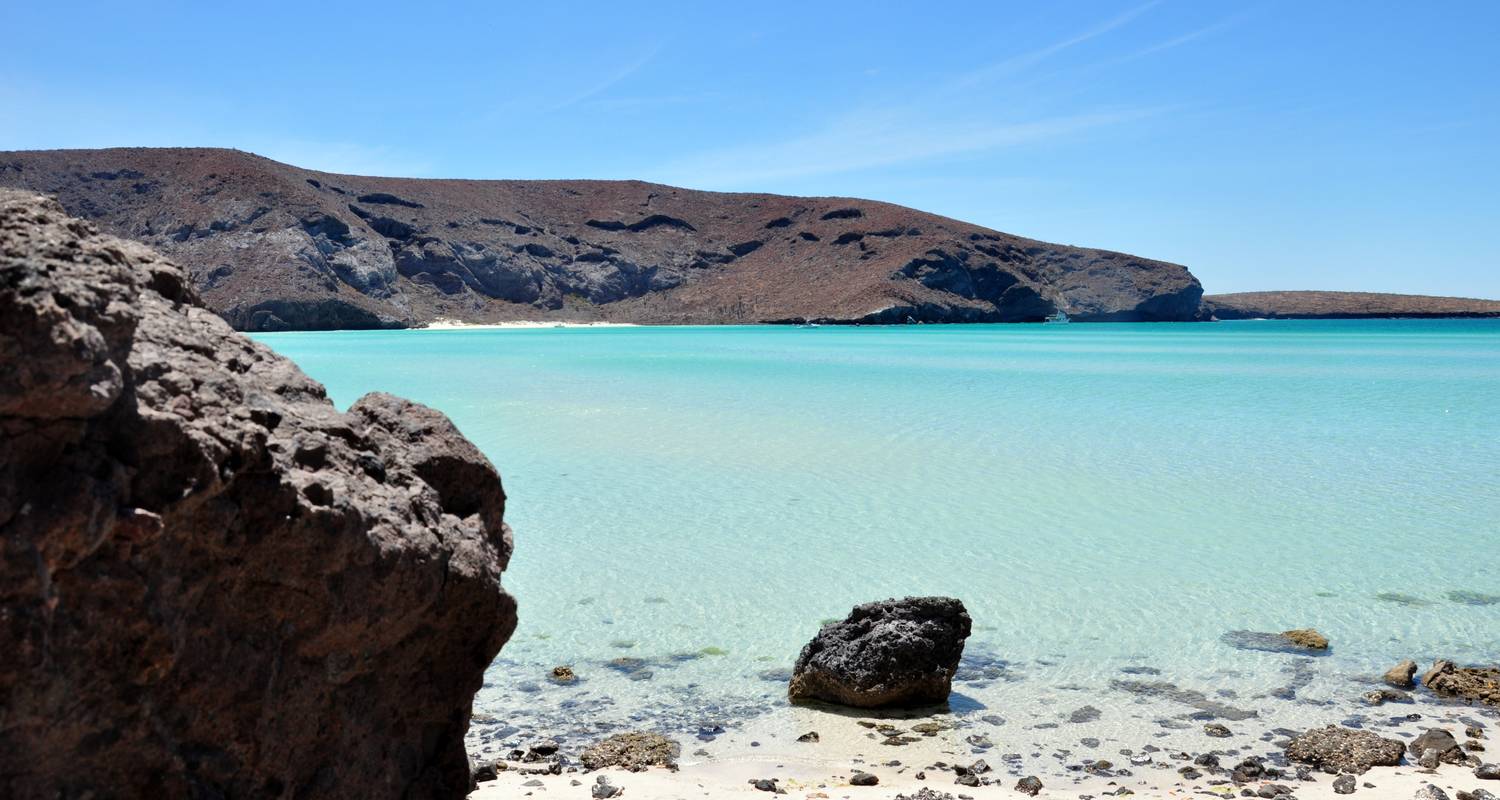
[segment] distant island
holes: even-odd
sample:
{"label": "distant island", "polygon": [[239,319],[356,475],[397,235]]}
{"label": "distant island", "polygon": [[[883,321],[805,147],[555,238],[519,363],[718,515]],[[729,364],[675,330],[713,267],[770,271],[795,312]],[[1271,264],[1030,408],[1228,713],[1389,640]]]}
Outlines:
{"label": "distant island", "polygon": [[1292,319],[1319,318],[1424,318],[1447,317],[1500,317],[1500,301],[1469,298],[1360,292],[1316,291],[1268,291],[1208,295],[1203,298],[1204,309],[1211,317],[1223,320],[1261,318]]}
{"label": "distant island", "polygon": [[402,179],[338,175],[297,168],[241,151],[203,148],[124,148],[116,149],[0,152],[0,185],[53,194],[69,212],[98,224],[105,232],[147,243],[186,267],[204,300],[236,329],[254,331],[423,327],[438,322],[607,322],[653,324],[1038,322],[1062,313],[1073,321],[1182,321],[1252,317],[1459,316],[1496,315],[1500,302],[1384,295],[1278,292],[1203,297],[1202,285],[1185,266],[1116,252],[1042,242],[887,203],[866,200],[697,191],[635,181]]}

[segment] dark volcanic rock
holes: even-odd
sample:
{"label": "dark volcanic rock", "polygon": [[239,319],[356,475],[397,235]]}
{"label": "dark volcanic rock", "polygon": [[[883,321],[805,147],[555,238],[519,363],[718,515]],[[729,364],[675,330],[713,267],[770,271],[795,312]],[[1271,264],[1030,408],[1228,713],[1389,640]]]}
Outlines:
{"label": "dark volcanic rock", "polygon": [[1408,746],[1408,752],[1415,757],[1419,757],[1430,751],[1434,751],[1438,760],[1444,763],[1458,764],[1465,762],[1467,757],[1454,736],[1446,729],[1434,728],[1425,731],[1414,739]]}
{"label": "dark volcanic rock", "polygon": [[1292,761],[1341,772],[1362,774],[1374,766],[1394,766],[1399,764],[1405,749],[1405,743],[1395,739],[1383,738],[1374,733],[1330,725],[1320,729],[1312,729],[1292,739],[1285,751],[1287,758]]}
{"label": "dark volcanic rock", "polygon": [[512,548],[499,475],[440,413],[393,397],[370,394],[339,414],[318,384],[268,349],[239,335],[198,301],[183,272],[140,244],[99,235],[49,200],[0,189],[0,596],[0,782],[16,797],[462,797],[471,779],[463,739],[483,672],[515,627],[515,604],[499,582]]}
{"label": "dark volcanic rock", "polygon": [[1015,786],[1015,790],[1027,795],[1034,796],[1038,794],[1042,791],[1043,785],[1039,778],[1033,776],[1029,776],[1019,780]]}
{"label": "dark volcanic rock", "polygon": [[[717,323],[807,319],[851,323],[1038,321],[1060,309],[1076,320],[1190,320],[1200,315],[1201,285],[1184,267],[1118,253],[1044,243],[889,204],[860,200],[701,192],[627,181],[478,181],[414,180],[335,175],[304,170],[237,151],[206,149],[117,149],[0,153],[0,184],[55,194],[67,208],[116,234],[146,242],[186,267],[208,304],[242,330],[409,327],[445,318],[482,322],[509,319],[568,319],[655,323]],[[91,177],[129,172],[143,176],[134,182]],[[153,186],[143,194],[132,183]]]}
{"label": "dark volcanic rock", "polygon": [[856,707],[909,706],[946,702],[963,648],[971,629],[971,620],[959,599],[937,597],[891,599],[857,606],[845,620],[824,626],[799,656],[788,688],[791,700],[821,700]]}

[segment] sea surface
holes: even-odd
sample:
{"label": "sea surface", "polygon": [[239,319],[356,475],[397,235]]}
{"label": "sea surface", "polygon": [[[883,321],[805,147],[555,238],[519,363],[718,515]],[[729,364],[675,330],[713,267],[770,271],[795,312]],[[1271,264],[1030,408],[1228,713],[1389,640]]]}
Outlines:
{"label": "sea surface", "polygon": [[[1494,663],[1500,656],[1500,321],[1436,320],[870,327],[706,327],[290,333],[257,336],[324,383],[340,408],[378,389],[444,410],[502,471],[517,548],[504,582],[519,599],[521,622],[476,702],[477,736],[495,742],[541,728],[567,737],[619,725],[687,732],[793,719],[783,695],[787,670],[817,627],[863,601],[935,593],[962,598],[976,623],[951,713],[1036,738],[1084,721],[1125,736],[1149,729],[1166,738],[1213,717],[1273,728],[1405,713],[1362,705],[1372,679],[1402,657]],[[1240,649],[1226,633],[1309,627],[1332,639],[1332,654],[1317,659]],[[562,687],[547,680],[555,664],[573,665],[582,681]]]}

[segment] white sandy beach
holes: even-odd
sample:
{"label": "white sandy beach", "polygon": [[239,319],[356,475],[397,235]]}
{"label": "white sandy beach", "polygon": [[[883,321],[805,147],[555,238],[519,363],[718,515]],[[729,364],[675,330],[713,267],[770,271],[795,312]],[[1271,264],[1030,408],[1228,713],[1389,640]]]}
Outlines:
{"label": "white sandy beach", "polygon": [[[657,768],[639,774],[617,769],[538,776],[518,770],[502,772],[496,780],[481,783],[471,797],[477,800],[522,797],[588,798],[599,774],[623,790],[622,798],[642,800],[698,800],[702,798],[772,796],[750,784],[755,779],[773,778],[788,797],[812,800],[892,800],[900,795],[912,795],[925,786],[935,792],[973,798],[1022,798],[1027,796],[1014,788],[1018,778],[997,771],[988,775],[997,784],[978,787],[955,785],[953,771],[925,769],[925,780],[915,777],[929,763],[902,759],[902,766],[892,767],[851,762],[847,767],[801,763],[788,760],[703,761],[684,764],[677,773]],[[1185,762],[1168,759],[1153,767],[1138,768],[1133,776],[1110,778],[1083,775],[1075,779],[1042,779],[1044,786],[1038,798],[1094,798],[1106,795],[1133,795],[1144,798],[1203,796],[1228,798],[1275,783],[1290,787],[1299,800],[1334,800],[1333,775],[1317,774],[1314,781],[1300,782],[1293,778],[1236,785],[1223,776],[1187,781],[1174,771]],[[1471,768],[1446,765],[1433,772],[1414,767],[1374,768],[1360,777],[1354,800],[1410,800],[1425,783],[1435,784],[1451,798],[1461,791],[1471,792],[1486,782],[1475,779]],[[878,776],[877,786],[851,786],[848,779],[857,767]]]}
{"label": "white sandy beach", "polygon": [[[1282,776],[1236,785],[1228,772],[1245,757],[1264,756],[1270,768],[1280,759],[1281,748],[1251,726],[1227,738],[1149,748],[1133,740],[1157,741],[1152,730],[1118,731],[1094,748],[1037,743],[1032,733],[992,734],[993,746],[978,754],[970,745],[973,728],[948,728],[930,736],[913,736],[902,747],[887,746],[871,726],[888,720],[797,709],[796,728],[755,725],[728,731],[707,742],[682,737],[678,772],[657,768],[637,773],[618,769],[545,775],[547,763],[508,762],[496,780],[482,783],[472,796],[478,800],[527,796],[588,798],[599,775],[624,790],[623,798],[667,800],[770,795],[752,785],[754,780],[771,778],[787,796],[802,799],[888,800],[926,788],[938,793],[930,798],[1023,798],[1015,786],[1020,778],[1035,774],[1044,784],[1039,798],[1096,798],[1102,796],[1177,797],[1198,796],[1232,798],[1276,784],[1290,789],[1298,800],[1332,800],[1334,776],[1314,771],[1311,781],[1299,781],[1293,767]],[[1434,783],[1450,797],[1484,787],[1494,793],[1498,782],[1477,780],[1471,767],[1444,765],[1432,772],[1413,765],[1376,767],[1359,777],[1353,800],[1410,800],[1424,783]],[[1454,705],[1400,730],[1381,730],[1382,735],[1403,739],[1434,726],[1461,733],[1475,708]],[[989,766],[983,787],[958,786],[952,765],[972,766],[981,759]],[[1224,768],[1188,780],[1178,770],[1191,765],[1197,753],[1217,753]],[[873,774],[880,780],[876,786],[853,786],[848,780],[857,770]],[[798,735],[817,730],[817,742],[800,742]],[[1107,766],[1107,775],[1089,772],[1087,764]],[[910,732],[920,718],[899,723]]]}

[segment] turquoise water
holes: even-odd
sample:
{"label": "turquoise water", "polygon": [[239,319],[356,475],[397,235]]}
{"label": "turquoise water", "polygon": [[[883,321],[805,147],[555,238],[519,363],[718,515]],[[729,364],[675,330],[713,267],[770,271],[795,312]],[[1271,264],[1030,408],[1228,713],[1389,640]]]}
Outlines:
{"label": "turquoise water", "polygon": [[[639,328],[293,333],[258,336],[325,384],[341,408],[372,389],[406,396],[443,410],[489,455],[504,476],[518,549],[504,581],[521,603],[522,622],[478,704],[518,725],[551,710],[564,717],[586,696],[591,713],[639,719],[699,705],[722,714],[776,713],[783,685],[774,681],[820,624],[858,602],[913,593],[960,596],[977,623],[969,652],[1005,662],[959,686],[963,704],[1039,717],[1083,690],[1107,711],[1144,701],[1109,688],[1126,666],[1160,669],[1160,679],[1238,699],[1269,719],[1339,707],[1363,690],[1354,683],[1404,657],[1494,661],[1500,641],[1500,321],[1431,321],[1305,321],[1159,325]],[[1220,641],[1225,631],[1318,627],[1334,641],[1334,655],[1297,667],[1284,655],[1244,652]],[[547,685],[546,669],[566,662],[586,677],[582,690]],[[650,680],[608,669],[605,662],[623,656],[646,660]],[[1281,709],[1270,693],[1300,673],[1299,699]]]}

